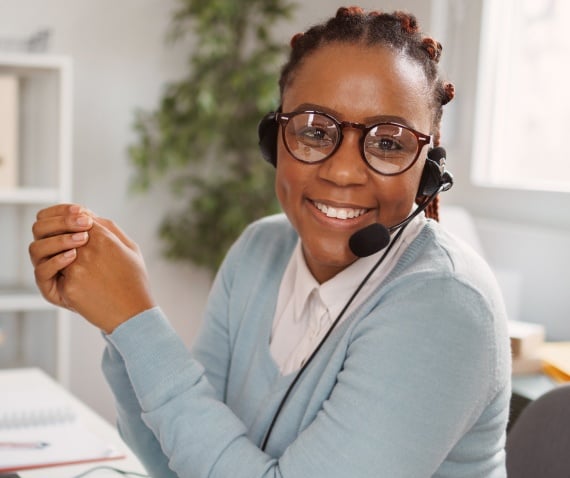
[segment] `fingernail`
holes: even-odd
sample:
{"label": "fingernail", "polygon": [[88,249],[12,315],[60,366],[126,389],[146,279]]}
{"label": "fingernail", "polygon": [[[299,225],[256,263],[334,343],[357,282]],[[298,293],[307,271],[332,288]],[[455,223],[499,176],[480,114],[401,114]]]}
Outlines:
{"label": "fingernail", "polygon": [[91,224],[91,218],[87,216],[81,216],[76,219],[76,224],[80,226],[87,226]]}
{"label": "fingernail", "polygon": [[81,206],[77,205],[73,205],[71,206],[70,206],[69,210],[72,214],[76,214],[80,212],[81,210]]}
{"label": "fingernail", "polygon": [[87,239],[87,232],[78,232],[80,233],[76,233],[72,234],[71,239],[74,241],[83,241]]}
{"label": "fingernail", "polygon": [[63,254],[64,257],[66,258],[70,258],[75,256],[76,254],[76,249],[70,249],[72,250],[65,251]]}

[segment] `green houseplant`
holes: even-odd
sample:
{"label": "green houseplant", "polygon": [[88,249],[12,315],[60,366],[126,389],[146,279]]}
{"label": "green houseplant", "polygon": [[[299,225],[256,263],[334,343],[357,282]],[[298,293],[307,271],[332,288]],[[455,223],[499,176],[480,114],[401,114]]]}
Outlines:
{"label": "green houseplant", "polygon": [[272,27],[291,16],[295,4],[285,0],[178,0],[178,9],[174,12],[170,39],[176,41],[190,33],[195,43],[189,59],[189,73],[182,80],[168,84],[155,111],[136,111],[134,125],[138,140],[129,147],[129,156],[135,168],[133,183],[135,189],[147,191],[154,181],[168,178],[172,192],[184,206],[163,218],[159,233],[165,244],[165,252],[168,257],[187,260],[215,271],[226,251],[245,226],[253,220],[279,210],[273,188],[274,170],[262,161],[257,144],[257,123],[266,112],[276,107],[278,66],[283,58],[283,47],[271,37]]}

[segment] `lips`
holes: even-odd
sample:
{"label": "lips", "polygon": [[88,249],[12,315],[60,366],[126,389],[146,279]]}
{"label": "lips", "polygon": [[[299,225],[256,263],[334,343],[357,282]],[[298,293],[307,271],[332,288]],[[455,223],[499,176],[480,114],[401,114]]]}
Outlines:
{"label": "lips", "polygon": [[334,218],[343,220],[352,219],[359,217],[366,213],[369,210],[365,208],[353,208],[339,207],[328,205],[322,202],[312,201],[313,205],[320,211],[325,215],[330,218]]}

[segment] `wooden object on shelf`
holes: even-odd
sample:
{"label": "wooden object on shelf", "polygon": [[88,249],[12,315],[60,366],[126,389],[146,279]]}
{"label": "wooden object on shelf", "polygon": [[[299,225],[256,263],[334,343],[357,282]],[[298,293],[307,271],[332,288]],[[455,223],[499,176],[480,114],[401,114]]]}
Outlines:
{"label": "wooden object on shelf", "polygon": [[543,325],[533,323],[518,321],[509,321],[509,331],[511,346],[512,360],[512,371],[514,375],[521,374],[539,373],[542,369],[542,362],[538,356],[538,352],[545,340],[545,330]]}
{"label": "wooden object on shelf", "polygon": [[19,110],[19,90],[18,77],[15,75],[0,75],[0,189],[15,188],[18,183],[18,132]]}
{"label": "wooden object on shelf", "polygon": [[523,375],[541,373],[542,371],[542,361],[538,356],[534,355],[529,357],[513,357],[512,362],[512,375]]}
{"label": "wooden object on shelf", "polygon": [[545,337],[545,331],[544,326],[534,323],[518,321],[509,321],[509,332],[511,343],[511,348],[513,357],[526,357],[533,356],[539,347],[544,343]]}

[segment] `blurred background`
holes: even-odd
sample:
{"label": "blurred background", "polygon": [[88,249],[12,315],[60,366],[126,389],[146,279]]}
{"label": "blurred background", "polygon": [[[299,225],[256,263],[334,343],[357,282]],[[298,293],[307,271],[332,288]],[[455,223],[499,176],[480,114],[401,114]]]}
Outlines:
{"label": "blurred background", "polygon": [[[475,246],[490,262],[503,289],[511,318],[544,325],[548,340],[570,340],[570,251],[570,160],[565,140],[570,100],[561,85],[570,69],[568,44],[564,44],[560,19],[569,13],[561,1],[534,0],[497,2],[480,0],[416,0],[382,1],[360,0],[359,5],[367,9],[406,10],[416,14],[424,31],[443,43],[442,69],[456,87],[456,99],[445,108],[442,141],[448,152],[448,166],[455,175],[455,187],[443,196],[442,220]],[[132,185],[138,169],[128,150],[142,138],[135,127],[136,112],[157,110],[168,84],[183,79],[192,68],[188,60],[198,40],[190,34],[175,42],[166,41],[174,13],[185,3],[179,0],[0,0],[0,78],[7,73],[3,64],[15,56],[56,58],[55,65],[69,72],[71,81],[66,87],[70,116],[62,142],[69,145],[68,187],[60,197],[84,205],[102,216],[112,218],[140,245],[145,257],[155,296],[186,343],[190,346],[196,334],[213,275],[211,268],[186,260],[171,260],[164,256],[165,245],[158,233],[164,218],[181,206],[181,199],[173,196],[170,181],[157,178],[145,192],[134,194]],[[32,270],[26,257],[34,214],[44,200],[17,200],[0,181],[0,366],[40,365],[55,375],[62,364],[67,370],[60,376],[74,394],[111,421],[114,416],[112,399],[99,369],[104,342],[99,332],[74,315],[62,335],[53,330],[59,322],[43,317],[51,312],[23,312],[10,303],[13,277],[33,288]],[[334,14],[343,1],[300,2],[291,10],[291,18],[279,20],[269,31],[275,41],[286,45],[293,34]],[[30,170],[27,177],[49,177],[53,169],[41,162],[42,147],[34,141],[25,147]],[[57,364],[46,364],[55,347],[66,347]],[[215,175],[221,166],[210,163],[204,169]],[[21,360],[22,342],[26,344],[27,358]],[[270,106],[270,100],[265,98],[260,107]],[[53,146],[50,139],[43,138],[48,148]],[[28,113],[28,121],[34,122],[34,113]],[[263,162],[258,152],[253,161]],[[505,57],[517,61],[506,65]],[[250,139],[256,141],[255,128]]]}

